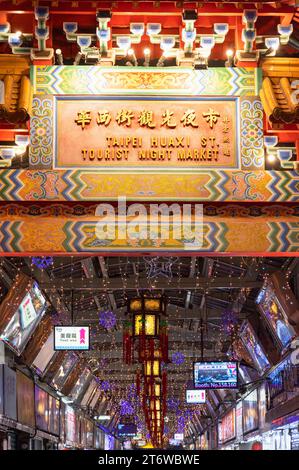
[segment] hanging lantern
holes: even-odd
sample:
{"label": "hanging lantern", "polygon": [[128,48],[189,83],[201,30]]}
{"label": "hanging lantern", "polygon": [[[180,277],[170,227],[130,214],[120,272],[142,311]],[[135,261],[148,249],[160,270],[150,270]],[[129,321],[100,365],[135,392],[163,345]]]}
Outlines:
{"label": "hanging lantern", "polygon": [[137,360],[142,366],[142,370],[137,372],[136,381],[136,387],[139,395],[141,388],[141,374],[143,377],[142,400],[141,402],[144,413],[146,424],[150,434],[153,445],[157,446],[161,444],[162,440],[164,421],[164,416],[166,408],[166,384],[167,380],[166,371],[162,373],[161,369],[162,363],[168,363],[168,328],[166,320],[166,302],[164,297],[156,297],[144,296],[129,300],[128,307],[128,313],[130,317],[124,324],[123,349],[124,361],[129,364]]}
{"label": "hanging lantern", "polygon": [[155,360],[153,361],[146,361],[144,364],[144,376],[146,377],[150,376],[155,377],[159,377],[161,374],[161,364],[159,360]]}
{"label": "hanging lantern", "polygon": [[[148,359],[154,359],[154,353],[159,350],[162,352],[163,360],[168,360],[167,354],[168,346],[167,325],[164,319],[161,319],[161,316],[166,316],[166,300],[162,297],[157,298],[144,296],[143,297],[130,299],[128,305],[128,313],[131,318],[125,324],[123,343],[123,358],[126,363],[131,363],[134,359],[134,349],[138,352],[138,361],[142,362]],[[138,345],[137,349],[132,347],[134,342]]]}
{"label": "hanging lantern", "polygon": [[133,332],[134,337],[137,337],[143,334],[146,336],[157,336],[159,333],[159,318],[157,315],[153,314],[146,314],[148,313],[139,314],[139,313],[134,315],[134,334]]}

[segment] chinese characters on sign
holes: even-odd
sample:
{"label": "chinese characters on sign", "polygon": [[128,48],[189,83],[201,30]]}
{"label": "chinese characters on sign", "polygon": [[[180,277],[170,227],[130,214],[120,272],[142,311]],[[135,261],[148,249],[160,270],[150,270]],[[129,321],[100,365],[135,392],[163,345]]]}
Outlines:
{"label": "chinese characters on sign", "polygon": [[89,350],[89,327],[69,326],[54,326],[54,350]]}
{"label": "chinese characters on sign", "polygon": [[[135,117],[134,113],[130,110],[125,109],[121,109],[118,113],[115,119],[118,125],[126,125],[127,127],[131,127],[132,121]],[[153,111],[142,110],[138,117],[138,122],[140,126],[151,128],[155,128],[157,126],[153,121]],[[191,126],[198,129],[199,125],[196,122],[196,112],[192,109],[187,109],[180,120],[183,126]],[[81,127],[82,131],[86,126],[90,124],[92,120],[90,111],[81,111],[77,113],[75,121]],[[208,112],[201,114],[209,124],[209,125],[212,130],[220,117],[220,113],[216,112],[211,108],[209,108]],[[163,119],[161,125],[170,128],[176,128],[177,124],[173,117],[173,112],[166,109],[162,115]],[[110,112],[106,110],[98,111],[96,121],[98,125],[103,125],[107,126],[110,124],[112,117]],[[227,116],[224,116],[223,123],[224,123],[223,132],[229,132],[229,120]]]}
{"label": "chinese characters on sign", "polygon": [[[57,120],[56,167],[82,167],[95,166],[104,167],[153,166],[238,168],[237,111],[237,103],[235,98],[211,99],[174,100],[140,99],[90,99],[82,98],[65,100],[61,97],[57,97]],[[72,144],[69,143],[68,135],[73,135]]]}

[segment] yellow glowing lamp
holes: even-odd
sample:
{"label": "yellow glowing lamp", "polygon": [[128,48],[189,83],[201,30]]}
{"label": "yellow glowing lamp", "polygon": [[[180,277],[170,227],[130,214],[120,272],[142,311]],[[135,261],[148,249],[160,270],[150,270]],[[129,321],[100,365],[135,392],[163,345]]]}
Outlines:
{"label": "yellow glowing lamp", "polygon": [[131,299],[130,302],[130,306],[129,304],[130,311],[134,312],[139,311],[142,309],[142,299],[136,298],[138,299]]}
{"label": "yellow glowing lamp", "polygon": [[157,312],[161,311],[161,298],[145,298],[144,301],[144,309],[147,311],[157,311]]}
{"label": "yellow glowing lamp", "polygon": [[134,315],[134,336],[138,336],[142,334],[144,330],[145,336],[154,336],[159,334],[159,317],[153,314],[141,314],[139,313]]}
{"label": "yellow glowing lamp", "polygon": [[145,445],[139,448],[145,448],[143,449],[148,448],[154,448],[154,447],[151,442],[147,442],[146,445]]}
{"label": "yellow glowing lamp", "polygon": [[150,403],[150,410],[154,410],[159,411],[161,410],[160,404],[160,400],[158,399],[154,399],[156,400],[151,400]]}
{"label": "yellow glowing lamp", "polygon": [[159,360],[156,360],[152,361],[146,361],[144,365],[144,375],[147,376],[156,376],[156,377],[160,376],[160,362]]}
{"label": "yellow glowing lamp", "polygon": [[148,392],[149,396],[153,396],[160,397],[161,395],[161,385],[159,383],[153,384],[149,383],[151,384],[148,384]]}

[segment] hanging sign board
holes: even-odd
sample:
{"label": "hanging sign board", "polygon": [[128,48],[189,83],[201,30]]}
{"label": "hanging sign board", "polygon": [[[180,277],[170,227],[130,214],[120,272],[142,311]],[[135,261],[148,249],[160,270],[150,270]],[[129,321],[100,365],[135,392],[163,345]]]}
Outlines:
{"label": "hanging sign board", "polygon": [[89,350],[90,346],[90,336],[89,327],[85,326],[54,326],[54,348],[56,351],[67,350],[72,350],[74,351],[78,350],[82,351],[85,350]]}

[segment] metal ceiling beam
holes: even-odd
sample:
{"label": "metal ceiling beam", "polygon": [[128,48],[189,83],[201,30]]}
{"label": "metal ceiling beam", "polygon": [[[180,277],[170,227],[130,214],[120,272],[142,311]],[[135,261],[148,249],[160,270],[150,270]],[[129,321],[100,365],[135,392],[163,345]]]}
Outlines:
{"label": "metal ceiling beam", "polygon": [[[85,273],[86,277],[90,279],[97,278],[96,272],[95,271],[94,266],[92,262],[92,258],[86,258],[81,261],[82,266]],[[94,295],[93,297],[96,304],[99,309],[101,308],[101,303],[97,295]]]}
{"label": "metal ceiling beam", "polygon": [[[86,353],[87,358],[96,358],[103,359],[103,357],[108,360],[110,358],[113,359],[117,359],[122,362],[122,355],[123,351],[122,346],[122,342],[112,343],[106,342],[101,344],[101,349],[97,350],[92,350]],[[192,341],[188,340],[183,342],[183,347],[181,347],[186,357],[195,357],[199,356],[200,352],[200,342],[197,340]],[[176,344],[180,342],[179,340],[173,340],[169,342],[169,355],[173,352],[177,351]],[[215,355],[214,349],[205,349],[205,354],[210,353]],[[212,342],[209,340],[205,340],[204,344]],[[92,341],[92,345],[97,345],[97,342]],[[191,347],[195,348],[192,350],[185,350]],[[109,354],[109,358],[107,356],[107,352]]]}
{"label": "metal ceiling beam", "polygon": [[[104,279],[109,279],[108,271],[106,265],[105,258],[102,256],[98,256],[98,259],[101,271]],[[110,304],[112,310],[116,310],[117,308],[116,302],[113,293],[108,290],[108,296]]]}
{"label": "metal ceiling beam", "polygon": [[[185,290],[211,289],[216,288],[229,288],[233,289],[248,288],[261,288],[262,282],[253,279],[231,278],[215,278],[207,279],[203,277],[194,279],[190,278],[174,278],[170,280],[160,277],[153,281],[146,278],[131,276],[125,281],[125,290],[159,290],[163,289],[176,291]],[[41,282],[41,288],[46,291],[52,291],[61,289],[65,290],[88,291],[105,291],[124,290],[124,285],[123,280],[119,278],[99,279],[74,279],[72,280],[68,279],[55,279],[50,282]]]}
{"label": "metal ceiling beam", "polygon": [[[194,307],[188,309],[169,303],[167,307],[168,323],[171,324],[176,324],[177,321],[182,320],[200,320],[200,313],[199,306],[192,305]],[[91,325],[95,323],[98,324],[98,310],[92,310],[83,311],[79,310],[74,312],[75,323],[82,324],[89,324]],[[219,321],[221,318],[221,314],[224,309],[218,308],[207,308],[208,321]],[[114,311],[119,321],[125,321],[127,318],[126,314],[127,312],[127,307],[120,307]],[[213,298],[220,300],[226,298],[228,294],[221,292],[217,292],[217,297]],[[209,295],[205,297],[208,299],[211,297]]]}

